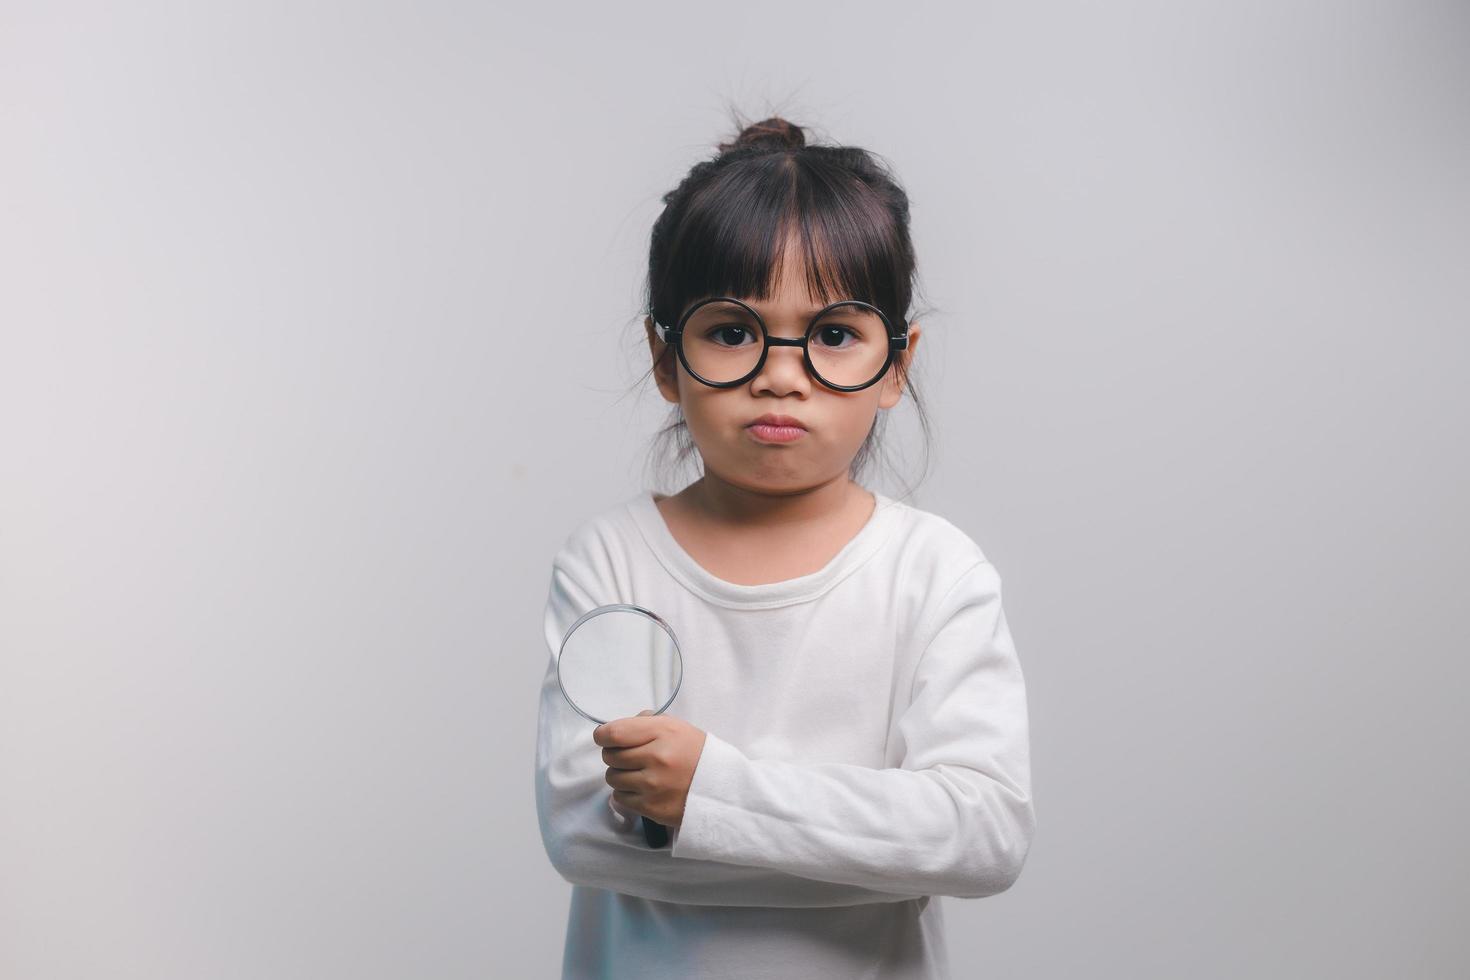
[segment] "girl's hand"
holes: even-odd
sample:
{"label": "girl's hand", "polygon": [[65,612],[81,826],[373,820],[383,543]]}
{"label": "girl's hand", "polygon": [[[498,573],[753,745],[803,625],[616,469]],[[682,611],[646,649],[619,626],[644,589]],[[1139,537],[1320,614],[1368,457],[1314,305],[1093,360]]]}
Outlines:
{"label": "girl's hand", "polygon": [[671,829],[681,824],[689,787],[704,745],[705,732],[680,718],[668,715],[654,715],[651,710],[645,710],[637,716],[618,719],[597,726],[593,732],[594,742],[603,747],[602,758],[607,767],[606,782],[613,787],[612,797],[615,808],[640,814]]}

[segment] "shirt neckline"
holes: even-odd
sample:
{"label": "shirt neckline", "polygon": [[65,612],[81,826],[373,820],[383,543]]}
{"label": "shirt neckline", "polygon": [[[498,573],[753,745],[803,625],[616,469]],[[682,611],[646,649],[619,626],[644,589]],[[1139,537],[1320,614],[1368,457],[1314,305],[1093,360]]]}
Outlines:
{"label": "shirt neckline", "polygon": [[751,585],[734,583],[718,577],[699,564],[674,537],[656,504],[653,490],[643,490],[626,503],[637,527],[655,556],[671,575],[687,588],[710,602],[727,607],[768,608],[810,600],[825,593],[871,558],[887,539],[895,525],[902,503],[868,487],[877,503],[867,522],[823,567],[809,574],[774,582]]}

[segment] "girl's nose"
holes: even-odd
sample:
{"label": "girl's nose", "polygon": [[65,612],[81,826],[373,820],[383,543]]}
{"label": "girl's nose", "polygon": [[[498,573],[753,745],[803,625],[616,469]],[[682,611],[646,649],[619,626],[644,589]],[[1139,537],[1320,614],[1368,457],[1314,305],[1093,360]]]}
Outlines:
{"label": "girl's nose", "polygon": [[778,394],[809,390],[814,381],[807,370],[802,349],[795,347],[772,347],[767,353],[765,362],[751,382],[753,391],[767,390]]}

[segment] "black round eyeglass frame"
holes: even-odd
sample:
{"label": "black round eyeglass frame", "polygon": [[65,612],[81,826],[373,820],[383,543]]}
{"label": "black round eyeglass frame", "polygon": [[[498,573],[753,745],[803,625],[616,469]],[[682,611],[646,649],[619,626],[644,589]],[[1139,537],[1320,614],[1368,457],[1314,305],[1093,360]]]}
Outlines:
{"label": "black round eyeglass frame", "polygon": [[[670,327],[654,322],[664,342],[674,348],[687,373],[701,383],[714,388],[729,388],[745,384],[761,371],[772,346],[802,347],[803,357],[808,373],[824,386],[837,391],[849,392],[862,390],[880,381],[894,361],[896,352],[908,348],[908,321],[900,321],[900,327],[895,329],[891,320],[877,306],[858,300],[841,300],[828,305],[814,314],[801,338],[772,337],[762,317],[747,304],[732,297],[715,296],[700,300],[684,312],[675,327]],[[682,342],[683,330],[690,316],[701,307],[714,302],[733,303],[747,310],[755,319],[760,328],[763,340],[763,349],[754,367],[741,378],[727,382],[713,382],[701,376],[689,365]],[[863,384],[848,386],[834,384],[821,376],[815,367],[810,354],[809,342],[813,329],[821,319],[833,309],[842,306],[858,306],[874,312],[884,323],[889,342],[885,361],[873,378]]]}

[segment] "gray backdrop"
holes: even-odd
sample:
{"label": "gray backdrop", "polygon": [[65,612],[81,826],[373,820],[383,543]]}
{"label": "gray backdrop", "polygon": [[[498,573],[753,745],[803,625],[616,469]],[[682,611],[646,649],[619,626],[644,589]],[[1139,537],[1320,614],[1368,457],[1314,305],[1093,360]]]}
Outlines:
{"label": "gray backdrop", "polygon": [[[966,529],[998,564],[1029,684],[1039,832],[1015,889],[987,901],[946,900],[957,977],[1451,977],[1470,971],[1467,943],[1466,500],[1466,328],[1470,321],[1470,5],[1270,2],[1198,5],[595,4],[495,10],[468,4],[0,5],[0,977],[11,978],[432,978],[557,975],[569,892],[542,852],[532,795],[536,693],[548,656],[539,636],[551,556],[574,522],[637,489],[664,404],[647,384],[638,306],[649,228],[665,192],[729,130],[727,101],[755,119],[773,111],[886,156],[909,188],[928,317],[917,376],[938,427],[933,467],[914,501]],[[912,447],[918,430],[905,407],[890,432]]]}

